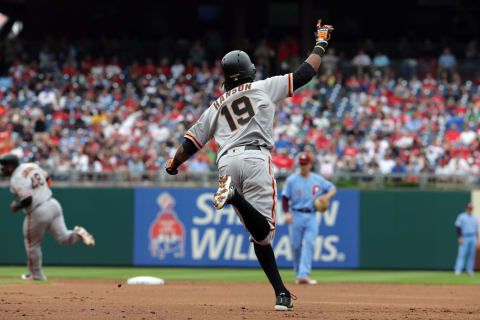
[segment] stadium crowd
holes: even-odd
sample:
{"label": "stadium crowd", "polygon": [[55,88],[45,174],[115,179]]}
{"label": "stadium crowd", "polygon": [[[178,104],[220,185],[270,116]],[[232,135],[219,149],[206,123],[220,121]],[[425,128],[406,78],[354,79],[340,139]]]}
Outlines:
{"label": "stadium crowd", "polygon": [[[7,76],[0,78],[0,154],[13,151],[25,161],[36,161],[60,178],[69,171],[126,172],[133,179],[144,179],[147,171],[158,171],[182,141],[184,132],[223,91],[220,61],[207,62],[202,44],[198,42],[192,46],[187,59],[133,60],[124,66],[116,55],[108,59],[86,55],[80,57],[73,46],[60,53],[43,48],[35,59],[15,58],[11,63]],[[332,47],[325,56],[319,76],[292,97],[279,104],[275,115],[273,160],[278,171],[291,171],[295,166],[295,157],[302,151],[310,152],[316,160],[315,170],[330,178],[335,172],[392,173],[418,174],[424,172],[454,175],[477,174],[480,170],[480,78],[464,79],[456,71],[457,60],[447,47],[436,59],[412,61],[407,59],[397,68],[391,68],[389,57],[380,51],[371,57],[361,49],[353,59],[339,58]],[[262,41],[253,54],[259,80],[275,72],[291,72],[299,60],[298,46],[286,40],[275,50]],[[205,172],[215,170],[216,146],[212,141],[180,170],[194,172]],[[341,69],[344,63],[350,64],[354,70],[348,74]]]}

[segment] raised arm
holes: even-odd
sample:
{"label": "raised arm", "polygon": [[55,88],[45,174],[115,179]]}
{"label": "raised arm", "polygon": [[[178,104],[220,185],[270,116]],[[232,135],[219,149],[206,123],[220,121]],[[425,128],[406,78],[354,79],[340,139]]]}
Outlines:
{"label": "raised arm", "polygon": [[317,24],[316,41],[315,47],[304,63],[301,64],[293,74],[293,89],[295,90],[303,86],[309,82],[315,75],[318,71],[324,54],[328,45],[328,42],[330,39],[333,28],[331,25],[321,25],[321,20],[319,20]]}

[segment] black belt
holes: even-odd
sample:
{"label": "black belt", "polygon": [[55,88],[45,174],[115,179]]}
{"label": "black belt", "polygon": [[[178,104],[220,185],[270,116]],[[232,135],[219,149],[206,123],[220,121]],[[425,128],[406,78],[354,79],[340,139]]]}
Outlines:
{"label": "black belt", "polygon": [[310,209],[304,208],[300,208],[302,209],[292,209],[292,211],[302,212],[303,213],[312,213],[315,211]]}
{"label": "black belt", "polygon": [[261,150],[261,147],[257,145],[243,145],[245,146],[241,146],[233,147],[226,152],[228,153],[234,153],[249,150]]}
{"label": "black belt", "polygon": [[474,236],[478,236],[477,235],[476,233],[466,233],[461,235],[464,237]]}

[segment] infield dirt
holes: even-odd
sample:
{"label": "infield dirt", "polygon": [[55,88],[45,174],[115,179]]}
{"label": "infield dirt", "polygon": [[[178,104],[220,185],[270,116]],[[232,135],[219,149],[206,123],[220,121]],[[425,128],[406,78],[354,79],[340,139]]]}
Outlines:
{"label": "infield dirt", "polygon": [[124,281],[50,279],[51,284],[36,284],[4,285],[0,287],[0,319],[182,319],[186,320],[209,319],[284,319],[292,318],[307,319],[436,319],[480,319],[480,286],[454,285],[321,284],[313,286],[287,284],[287,286],[298,298],[295,302],[295,310],[291,312],[283,312],[273,311],[275,297],[269,283],[194,282],[188,281],[168,281],[163,286],[129,285]]}

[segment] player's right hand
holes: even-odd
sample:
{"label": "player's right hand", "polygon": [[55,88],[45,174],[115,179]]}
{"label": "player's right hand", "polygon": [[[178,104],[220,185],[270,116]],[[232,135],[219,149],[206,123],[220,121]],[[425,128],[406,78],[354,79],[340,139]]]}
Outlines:
{"label": "player's right hand", "polygon": [[459,245],[462,245],[463,243],[463,237],[459,237],[458,240]]}
{"label": "player's right hand", "polygon": [[293,222],[293,218],[292,216],[289,212],[285,212],[285,223],[290,224],[294,223]]}
{"label": "player's right hand", "polygon": [[317,23],[317,32],[315,33],[316,39],[316,44],[321,43],[327,45],[331,37],[331,33],[332,33],[334,29],[333,26],[329,25],[321,25],[321,19],[319,19]]}
{"label": "player's right hand", "polygon": [[165,169],[167,173],[171,175],[175,175],[178,174],[178,168],[173,165],[173,159],[169,159],[166,164]]}
{"label": "player's right hand", "polygon": [[17,212],[20,209],[18,209],[16,201],[12,201],[10,205],[10,208],[13,213]]}

